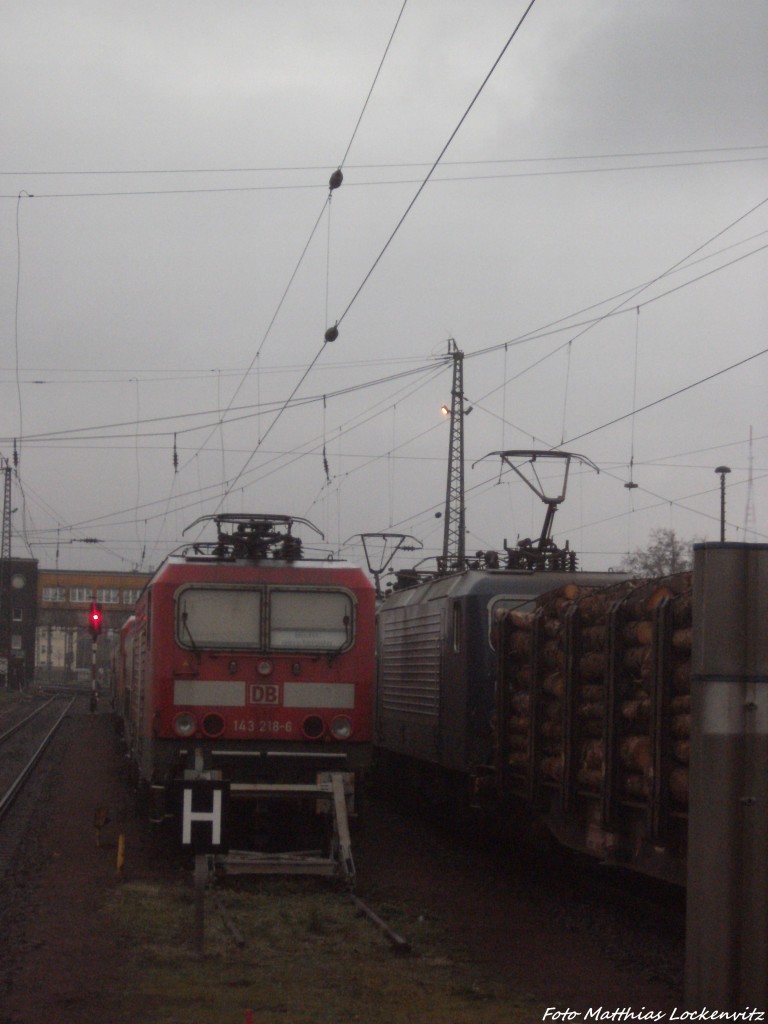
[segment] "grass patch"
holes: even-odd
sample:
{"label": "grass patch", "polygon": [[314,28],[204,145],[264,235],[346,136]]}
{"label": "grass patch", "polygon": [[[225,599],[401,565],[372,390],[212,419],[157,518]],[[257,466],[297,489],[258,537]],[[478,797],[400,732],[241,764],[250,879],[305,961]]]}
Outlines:
{"label": "grass patch", "polygon": [[236,945],[212,898],[206,898],[205,952],[201,958],[193,949],[194,902],[190,879],[171,886],[126,884],[114,892],[106,908],[125,952],[120,976],[105,1006],[105,1018],[116,1024],[242,1024],[250,1007],[258,1024],[445,1024],[526,1024],[540,1018],[540,1007],[476,976],[472,965],[455,957],[438,922],[410,916],[400,907],[377,907],[377,913],[414,945],[416,956],[396,957],[384,938],[344,895],[311,881],[263,879],[217,889],[217,896],[246,944]]}

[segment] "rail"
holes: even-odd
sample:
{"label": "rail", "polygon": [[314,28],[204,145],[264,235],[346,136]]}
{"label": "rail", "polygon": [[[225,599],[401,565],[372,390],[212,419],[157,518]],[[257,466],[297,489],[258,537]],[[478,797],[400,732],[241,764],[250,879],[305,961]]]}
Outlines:
{"label": "rail", "polygon": [[24,725],[33,719],[49,706],[53,702],[54,698],[52,698],[38,707],[31,713],[0,735],[0,745],[10,738],[16,733],[22,729]]}
{"label": "rail", "polygon": [[[72,698],[40,743],[32,756],[18,775],[0,798],[0,821],[6,816],[13,802],[37,764],[55,734],[77,698]],[[36,712],[25,719],[0,737],[1,742],[17,731],[52,702],[48,702]]]}

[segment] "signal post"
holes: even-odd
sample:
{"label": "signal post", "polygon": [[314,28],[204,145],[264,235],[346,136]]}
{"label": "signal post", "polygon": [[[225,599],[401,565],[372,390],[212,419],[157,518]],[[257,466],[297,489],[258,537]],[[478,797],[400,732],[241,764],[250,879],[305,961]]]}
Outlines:
{"label": "signal post", "polygon": [[103,616],[100,604],[97,602],[92,602],[89,614],[88,627],[92,637],[92,685],[90,705],[91,711],[95,711],[98,702],[97,681],[97,644],[103,622]]}

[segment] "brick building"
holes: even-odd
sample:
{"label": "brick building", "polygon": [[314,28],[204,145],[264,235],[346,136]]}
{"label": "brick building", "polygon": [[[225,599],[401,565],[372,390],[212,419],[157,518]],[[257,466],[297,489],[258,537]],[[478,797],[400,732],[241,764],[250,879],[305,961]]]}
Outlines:
{"label": "brick building", "polygon": [[99,602],[103,615],[103,625],[97,648],[97,670],[108,685],[112,652],[120,629],[132,612],[137,597],[151,576],[145,573],[62,570],[41,570],[37,576],[37,623],[35,653],[35,681],[39,683],[88,683],[92,676],[92,640],[88,627],[88,615],[92,602]]}
{"label": "brick building", "polygon": [[0,686],[16,689],[24,689],[33,680],[35,669],[35,638],[38,590],[38,564],[35,559],[11,558],[0,561]]}

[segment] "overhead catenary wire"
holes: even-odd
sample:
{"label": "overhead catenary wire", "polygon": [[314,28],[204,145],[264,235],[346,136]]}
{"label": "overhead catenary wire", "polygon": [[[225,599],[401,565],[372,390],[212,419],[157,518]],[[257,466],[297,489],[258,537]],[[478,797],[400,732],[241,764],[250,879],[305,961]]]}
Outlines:
{"label": "overhead catenary wire", "polygon": [[[244,372],[225,409],[220,414],[221,420],[230,411],[236,398],[254,367],[257,363],[291,289],[317,230],[320,224],[329,200],[326,198],[293,270],[283,291],[273,314],[262,336],[261,341],[250,363]],[[216,430],[215,424],[209,434],[199,447],[198,452],[204,450]],[[194,455],[182,466],[183,470],[195,456]],[[263,440],[260,436],[259,443]]]}
{"label": "overhead catenary wire", "polygon": [[[567,443],[571,443],[587,435],[609,427],[629,417],[677,396],[736,368],[744,365],[752,360],[768,353],[767,348],[747,358],[720,370],[656,400],[640,408],[592,429],[584,434],[569,439]],[[97,517],[97,520],[85,520],[78,526],[85,526],[109,517]],[[369,460],[368,464],[377,461],[384,456],[378,455]],[[473,399],[473,407],[482,408],[481,403]],[[421,433],[426,433],[436,428],[436,424]],[[538,443],[547,444],[543,440],[534,438]]]}
{"label": "overhead catenary wire", "polygon": [[[16,272],[14,310],[14,368],[18,407],[18,438],[23,438],[24,431],[23,426],[23,407],[20,374],[19,345],[19,319],[22,259],[20,224],[20,210],[22,197],[33,198],[26,190],[21,190],[18,194],[16,206],[15,228],[16,232]],[[14,451],[14,461],[18,467],[18,453]]]}
{"label": "overhead catenary wire", "polygon": [[343,157],[339,165],[339,169],[343,168],[353,144],[379,77],[387,57],[407,4],[408,0],[403,0],[403,2],[374,77],[352,133]]}
{"label": "overhead catenary wire", "polygon": [[646,404],[639,408],[614,418],[602,424],[567,439],[563,444],[569,444],[603,430],[656,406],[679,396],[691,390],[745,365],[756,359],[768,354],[768,347],[749,356],[670,393]]}
{"label": "overhead catenary wire", "polygon": [[[650,300],[648,301],[652,301],[654,300]],[[681,287],[682,287],[682,286],[681,285]],[[638,308],[639,308],[639,307],[638,306]]]}
{"label": "overhead catenary wire", "polygon": [[[500,385],[496,390],[518,379],[546,361],[608,318],[626,311],[624,307],[653,285],[685,267],[690,259],[743,220],[764,206],[768,201],[766,197],[697,247],[693,251],[656,277],[632,290],[628,293],[621,293],[625,297],[606,312],[582,324],[571,325],[570,329],[581,328],[578,333],[528,366]],[[635,308],[641,308],[678,291],[746,258],[768,249],[768,245],[763,245],[724,264],[662,293],[635,304]],[[490,351],[498,351],[504,344],[508,345],[512,342],[506,342],[472,353],[467,353],[466,358],[475,358]],[[514,342],[519,345],[531,335],[526,335]],[[562,323],[563,319],[554,323]]]}
{"label": "overhead catenary wire", "polygon": [[[681,161],[651,164],[650,163],[620,166],[550,169],[489,174],[453,175],[430,177],[429,183],[437,185],[464,182],[476,182],[545,177],[554,177],[595,174],[614,174],[658,170],[765,162],[768,156],[761,156],[698,161]],[[192,195],[229,194],[305,190],[316,190],[320,187],[316,181],[297,183],[282,183],[263,185],[225,186],[132,190],[128,189],[98,192],[35,192],[36,200],[81,199],[98,199]],[[354,181],[347,184],[346,188],[365,188],[425,184],[421,178],[392,178],[380,180]],[[0,199],[14,200],[17,195],[0,193]]]}
{"label": "overhead catenary wire", "polygon": [[493,64],[434,162],[373,263],[335,324],[335,329],[343,322],[386,252],[438,166],[484,89],[537,0],[530,0],[526,8]]}
{"label": "overhead catenary wire", "polygon": [[[0,176],[80,176],[198,174],[225,174],[302,171],[327,171],[327,165],[276,165],[274,166],[190,168],[53,169],[0,170]],[[485,159],[449,160],[443,161],[443,165],[477,165],[542,162],[573,161],[592,159],[619,159],[729,152],[745,152],[768,148],[768,144],[756,144],[748,146],[735,146],[624,152],[559,155],[539,157],[524,157]],[[367,169],[401,167],[430,167],[429,161],[413,162],[370,163],[350,165],[352,169]],[[402,14],[402,8],[398,20]]]}
{"label": "overhead catenary wire", "polygon": [[[114,524],[115,516],[130,516],[120,523],[132,523],[134,517],[140,513],[145,513],[147,509],[165,504],[165,499],[159,499],[148,503],[139,509],[129,508],[79,521],[69,528],[91,528],[95,525],[110,521]],[[311,454],[319,454],[322,439],[318,437],[304,444],[304,450],[294,448],[292,452],[277,452],[273,461],[284,459],[286,455],[293,456],[289,464],[281,463],[271,469],[260,467],[261,479],[266,479],[267,475],[288,467],[294,462]],[[176,512],[193,506],[209,493],[215,493],[221,486],[220,481],[206,486],[198,478],[197,487],[179,495],[180,498],[195,498],[184,507],[177,507]],[[345,429],[346,433],[388,411],[389,405],[377,410],[368,408],[362,415],[359,423],[348,425]],[[443,372],[448,363],[444,362],[432,368],[434,377]],[[145,518],[156,519],[167,514],[167,509],[163,512]],[[377,455],[368,461],[376,462],[381,457]],[[418,437],[435,428],[431,427],[423,431]],[[399,447],[403,447],[409,442],[405,441]],[[400,396],[397,400],[402,401],[404,396]],[[413,388],[412,395],[418,388]]]}
{"label": "overhead catenary wire", "polygon": [[[136,420],[128,420],[103,424],[50,431],[27,435],[25,440],[30,443],[59,439],[68,440],[98,431],[116,430],[121,427],[127,428],[125,433],[117,434],[99,433],[95,439],[104,440],[133,436]],[[301,406],[317,403],[324,399],[335,398],[414,376],[430,373],[436,365],[434,361],[428,364],[376,379],[340,388],[317,395],[305,396],[292,405]],[[233,411],[246,413],[242,416],[230,418],[227,422],[231,423],[250,418],[264,411],[272,411],[282,405],[285,400],[277,400],[269,403],[236,407]],[[182,419],[215,415],[217,410],[208,409],[183,414],[177,413],[147,418],[141,421],[144,425],[167,422],[177,422]],[[212,424],[204,423],[189,427],[146,432],[140,436],[149,437],[169,437],[172,433],[179,436],[208,428]],[[9,442],[14,439],[9,436],[0,440]],[[212,426],[218,427],[218,419]]]}
{"label": "overhead catenary wire", "polygon": [[[653,492],[641,486],[640,491],[658,499],[636,510],[641,513],[664,507],[675,507],[711,521],[719,523],[719,516],[696,507],[683,504],[695,498],[704,497],[718,492],[718,486],[712,486],[673,499]],[[442,506],[439,502],[427,507],[388,526],[390,530],[404,527],[424,519],[432,520],[435,510]],[[468,488],[466,493],[476,495],[485,491],[493,490],[496,486],[496,474]],[[582,529],[591,529],[623,518],[628,514],[623,511],[584,523]],[[40,538],[35,541],[36,548],[55,545],[56,529],[40,531]],[[756,475],[753,482],[761,482],[768,479],[768,473]],[[734,483],[734,486],[747,486],[747,479]],[[88,538],[74,538],[78,543],[89,543]],[[112,543],[125,543],[124,538],[113,538]],[[71,530],[76,527],[64,527],[63,530]],[[766,538],[768,535],[761,533],[760,538]],[[121,525],[120,522],[108,525]],[[51,539],[45,539],[49,534]]]}
{"label": "overhead catenary wire", "polygon": [[[478,358],[510,347],[524,344],[565,331],[598,323],[610,317],[628,314],[631,310],[617,309],[609,313],[575,324],[560,326],[577,314],[571,314],[549,325],[553,329],[539,328],[518,337],[464,354],[466,359]],[[59,437],[66,441],[78,434],[116,429],[123,426],[133,430],[135,426],[135,420],[129,420],[25,435],[23,439],[28,443],[51,440]],[[767,244],[751,251],[682,284],[645,300],[636,307],[640,309],[704,279],[743,260],[766,250]],[[422,366],[383,378],[365,382],[332,392],[327,392],[325,397],[334,397],[404,376],[429,370],[430,366]],[[521,377],[563,349],[561,345],[485,394],[486,397]],[[188,413],[178,413],[142,420],[144,424],[166,422],[214,414],[214,410],[198,411]],[[217,430],[220,420],[216,419],[213,423],[184,428],[177,431],[169,430],[141,434],[148,437],[167,437],[176,432],[181,434],[211,427]],[[256,415],[256,409],[269,410],[270,404],[263,406],[258,404],[235,407],[234,411],[255,410],[247,415]],[[317,395],[301,399],[299,405],[320,401],[322,396]],[[120,434],[101,434],[101,439],[108,440],[125,436]],[[0,441],[7,444],[13,442],[15,435],[4,435]],[[587,308],[597,308],[610,298]],[[279,406],[280,402],[272,402],[271,407]],[[232,422],[245,417],[238,417],[228,421]]]}
{"label": "overhead catenary wire", "polygon": [[[768,202],[768,197],[766,197],[697,247],[691,253],[677,261],[655,278],[640,287],[627,298],[622,300],[594,323],[585,327],[560,347],[568,346],[569,353],[571,344],[599,324],[606,317],[622,308],[653,285],[667,276],[672,272],[685,264],[690,259],[747,217],[754,213]],[[563,439],[561,446],[565,444]]]}
{"label": "overhead catenary wire", "polygon": [[[595,428],[595,430],[600,429],[602,428]],[[694,385],[689,385],[689,387],[692,386]],[[665,400],[663,399],[657,399],[660,400]],[[602,426],[608,426],[606,425],[608,424],[604,425]],[[762,353],[758,353],[756,354],[760,354]],[[156,503],[154,504],[158,504],[160,503]],[[89,519],[88,522],[90,521]],[[594,432],[593,430],[592,432]]]}
{"label": "overhead catenary wire", "polygon": [[[285,410],[319,359],[324,349],[324,344],[318,351],[284,404],[277,412],[266,431],[258,437],[256,446],[243,465],[229,487],[224,489],[217,510],[221,508],[228,495],[247,469],[263,443],[282,416]],[[324,213],[327,209],[329,218],[326,287],[326,302],[329,288],[328,269],[330,261],[330,212],[333,192],[340,186],[343,177],[340,164],[329,180],[328,192],[323,208],[312,230],[310,238],[305,247],[275,314],[268,328],[268,334],[289,290]],[[407,1],[404,0],[393,30],[390,36],[360,114],[354,128],[343,159],[348,156],[385,59],[388,53]],[[266,340],[266,334],[251,363],[251,367],[258,358]],[[333,340],[327,330],[325,342]],[[233,401],[240,389],[241,382],[231,401]]]}
{"label": "overhead catenary wire", "polygon": [[639,344],[640,310],[639,305],[636,309],[636,316],[634,346],[632,401],[632,407],[630,449],[629,472],[629,480],[625,485],[630,491],[636,487],[634,480],[635,448],[635,437],[636,417],[634,414],[636,409],[638,372]]}
{"label": "overhead catenary wire", "polygon": [[[124,376],[101,376],[105,371],[99,368],[79,367],[70,371],[64,368],[27,367],[26,373],[56,373],[64,375],[85,374],[89,376],[72,379],[21,379],[24,384],[67,386],[119,383],[138,379],[144,382],[186,382],[208,379],[213,371],[223,378],[229,376],[241,378],[247,371],[242,369],[222,370],[191,370],[173,369],[166,371],[152,371],[143,373],[136,369],[127,369]],[[569,324],[574,317],[598,308],[625,296],[630,297],[639,286],[630,288],[520,335],[466,353],[466,358],[476,358],[502,350],[506,353],[509,348],[590,324],[593,319]],[[341,364],[346,368],[381,365],[392,363],[400,364],[419,361],[421,356],[404,356],[357,360],[344,359],[343,363],[326,363],[324,369],[335,373]],[[667,275],[678,274],[768,234],[768,231],[760,231],[739,241],[709,254],[687,262]],[[744,259],[764,251],[767,246],[761,246],[721,265],[704,275],[690,279],[678,287],[683,288],[695,283]],[[262,374],[278,374],[302,368],[289,363],[261,369]],[[642,308],[680,289],[676,288],[661,293],[638,304],[635,308]],[[0,366],[0,374],[7,371],[15,378],[15,369]],[[620,309],[608,316],[624,315],[632,310]],[[507,380],[506,367],[502,377]]]}
{"label": "overhead catenary wire", "polygon": [[[136,420],[103,424],[32,435],[27,435],[24,439],[26,443],[39,444],[44,442],[73,440],[79,435],[101,431],[97,438],[91,439],[103,441],[119,439],[126,434],[110,434],[103,431],[123,426],[135,431]],[[431,366],[424,366],[377,380],[365,382],[332,392],[327,392],[325,398],[334,397],[370,387],[416,373],[421,373],[429,370]],[[508,346],[538,339],[544,335],[532,332],[517,339],[486,348],[472,353],[468,353],[467,358],[477,357],[502,349],[506,350]],[[145,431],[141,433],[141,437],[167,437],[172,433],[189,433],[212,426],[215,428],[219,423],[218,418],[214,423],[188,427],[175,430]],[[155,417],[142,421],[145,423],[176,422],[179,418],[210,415],[211,410],[185,414],[175,414],[162,417]],[[683,287],[696,282],[725,267],[732,265],[736,259],[678,287]],[[680,288],[674,288],[639,304],[639,308],[677,291]],[[475,399],[476,404],[500,388],[505,388],[510,381],[505,378],[502,384],[488,392],[480,399]],[[257,415],[254,410],[239,417],[231,417],[229,423]],[[302,405],[321,400],[319,395],[299,400]],[[533,368],[529,366],[510,380],[515,380]],[[9,435],[1,439],[5,443],[15,443],[15,439]],[[259,407],[243,406],[235,411],[252,410]],[[551,352],[532,365],[535,366],[555,353]],[[623,315],[627,310],[613,312],[611,315]],[[764,246],[746,255],[752,255],[763,250]],[[562,327],[557,330],[572,329]]]}

